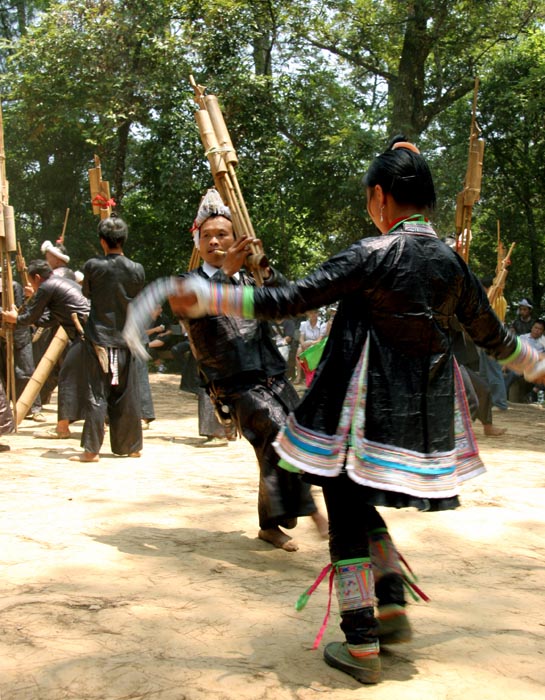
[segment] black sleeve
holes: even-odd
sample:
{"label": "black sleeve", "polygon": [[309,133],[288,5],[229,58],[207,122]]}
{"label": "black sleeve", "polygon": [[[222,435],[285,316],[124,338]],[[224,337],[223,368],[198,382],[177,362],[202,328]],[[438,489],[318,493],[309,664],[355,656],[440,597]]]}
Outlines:
{"label": "black sleeve", "polygon": [[18,315],[17,321],[17,325],[26,326],[34,324],[37,325],[50,325],[48,322],[49,315],[45,313],[50,299],[50,294],[42,285],[31,299],[22,313]]}

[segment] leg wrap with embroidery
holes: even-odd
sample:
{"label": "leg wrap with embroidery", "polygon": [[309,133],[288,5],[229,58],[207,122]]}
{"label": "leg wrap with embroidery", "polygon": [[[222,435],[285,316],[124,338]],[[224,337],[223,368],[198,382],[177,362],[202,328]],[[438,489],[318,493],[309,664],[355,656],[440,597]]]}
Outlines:
{"label": "leg wrap with embroidery", "polygon": [[391,538],[386,528],[380,528],[369,533],[370,556],[375,582],[375,588],[379,606],[389,604],[394,604],[402,606],[406,605],[404,593],[404,576],[399,555]]}
{"label": "leg wrap with embroidery", "polygon": [[337,561],[333,566],[342,621],[341,626],[346,638],[346,642],[333,642],[327,645],[324,651],[324,659],[331,666],[352,676],[362,683],[373,684],[380,680],[381,670],[378,637],[378,625],[374,615],[374,587],[372,567],[369,558]]}
{"label": "leg wrap with embroidery", "polygon": [[345,635],[351,653],[355,656],[374,654],[378,654],[377,624],[374,614],[375,594],[372,567],[369,559],[340,560],[334,564],[336,589],[341,617],[341,628]]}

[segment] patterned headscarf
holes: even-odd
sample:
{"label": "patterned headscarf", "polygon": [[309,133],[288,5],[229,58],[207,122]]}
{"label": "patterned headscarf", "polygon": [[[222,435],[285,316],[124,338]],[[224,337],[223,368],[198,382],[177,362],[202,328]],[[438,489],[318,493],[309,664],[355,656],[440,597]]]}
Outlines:
{"label": "patterned headscarf", "polygon": [[211,188],[205,194],[200,203],[198,211],[191,230],[193,237],[195,247],[199,248],[199,236],[200,228],[207,219],[212,216],[221,216],[231,220],[231,213],[229,208],[224,203],[219,193],[215,188]]}

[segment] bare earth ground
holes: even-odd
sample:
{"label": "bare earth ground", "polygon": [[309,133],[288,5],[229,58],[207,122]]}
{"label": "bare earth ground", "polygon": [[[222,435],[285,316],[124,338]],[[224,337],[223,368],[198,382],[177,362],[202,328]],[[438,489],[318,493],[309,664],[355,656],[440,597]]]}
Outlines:
{"label": "bare earth ground", "polygon": [[[410,605],[415,640],[383,652],[384,681],[379,685],[366,687],[324,664],[321,650],[310,650],[328,604],[325,581],[302,613],[295,613],[294,602],[328,561],[326,541],[320,540],[307,517],[294,531],[301,550],[287,554],[256,539],[256,466],[252,450],[243,440],[225,447],[203,447],[196,428],[196,402],[178,391],[178,378],[171,374],[152,377],[158,420],[145,435],[145,449],[141,460],[115,458],[106,450],[99,464],[75,464],[66,458],[80,448],[77,439],[55,442],[32,437],[37,425],[24,420],[17,436],[7,436],[13,451],[1,454],[0,533],[0,700],[289,700],[368,698],[375,700],[542,700],[545,686],[545,411],[535,406],[515,406],[504,414],[495,412],[495,422],[510,429],[504,438],[484,438],[476,428],[489,473],[466,485],[460,510],[436,514],[389,510],[385,514],[399,548],[416,571],[432,602]],[[335,603],[324,643],[341,638]],[[46,414],[53,424],[54,406]],[[73,431],[79,438],[81,423]]]}

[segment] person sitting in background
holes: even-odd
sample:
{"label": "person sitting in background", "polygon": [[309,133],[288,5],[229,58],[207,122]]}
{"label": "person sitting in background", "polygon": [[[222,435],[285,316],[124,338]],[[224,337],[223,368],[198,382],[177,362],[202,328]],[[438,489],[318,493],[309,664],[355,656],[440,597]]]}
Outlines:
{"label": "person sitting in background", "polygon": [[163,360],[166,359],[165,354],[171,355],[171,341],[175,340],[172,336],[172,332],[170,329],[170,321],[167,315],[163,311],[162,307],[158,306],[155,312],[155,317],[151,328],[146,331],[150,355],[156,371],[162,373],[166,372],[166,367]]}
{"label": "person sitting in background", "polygon": [[[535,401],[538,388],[533,383],[529,382],[523,377],[509,370],[505,372],[504,378],[507,394],[512,401],[519,403],[531,403]],[[545,326],[545,321],[539,319],[532,323],[530,333],[525,333],[519,336],[539,353],[545,353],[545,340],[544,336]]]}
{"label": "person sitting in background", "polygon": [[[478,370],[479,374],[486,383],[490,392],[493,406],[503,411],[508,409],[507,395],[502,368],[496,360],[485,352],[482,348],[478,348],[479,360],[479,366]],[[502,294],[495,301],[492,307],[499,319],[504,323],[506,314],[507,303]],[[492,277],[486,277],[480,280],[488,294],[494,281]]]}
{"label": "person sitting in background", "polygon": [[530,332],[533,324],[532,314],[533,306],[525,297],[518,304],[518,312],[517,316],[511,325],[511,329],[519,336]]}
{"label": "person sitting in background", "polygon": [[312,310],[307,313],[307,320],[303,321],[300,326],[300,330],[298,356],[298,362],[303,372],[306,386],[309,387],[314,376],[315,369],[310,369],[306,363],[301,358],[301,353],[308,349],[319,342],[323,335],[321,331],[321,327],[317,310]]}

